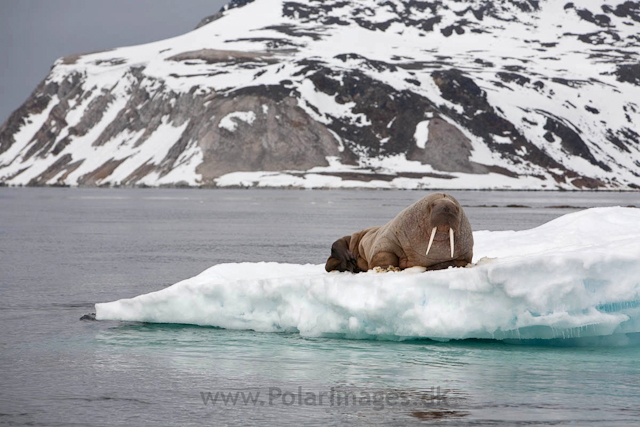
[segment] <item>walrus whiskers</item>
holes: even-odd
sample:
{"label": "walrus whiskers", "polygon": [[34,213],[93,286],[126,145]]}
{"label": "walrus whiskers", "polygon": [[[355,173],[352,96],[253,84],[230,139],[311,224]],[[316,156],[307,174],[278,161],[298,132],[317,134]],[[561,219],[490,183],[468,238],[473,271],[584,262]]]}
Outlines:
{"label": "walrus whiskers", "polygon": [[437,229],[437,227],[434,227],[432,230],[427,250],[425,255],[428,255],[432,245]]}
{"label": "walrus whiskers", "polygon": [[451,254],[451,258],[453,258],[454,254],[454,232],[452,228],[449,228],[450,246]]}

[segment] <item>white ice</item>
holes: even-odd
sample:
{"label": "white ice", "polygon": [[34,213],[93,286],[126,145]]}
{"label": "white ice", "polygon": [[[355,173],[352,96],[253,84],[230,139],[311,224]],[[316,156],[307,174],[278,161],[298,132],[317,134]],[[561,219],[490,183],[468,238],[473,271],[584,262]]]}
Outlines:
{"label": "white ice", "polygon": [[603,336],[640,332],[640,209],[616,207],[590,209],[566,215],[539,227],[525,231],[475,232],[474,267],[427,272],[411,269],[396,273],[326,273],[322,265],[303,265],[272,263],[242,263],[217,265],[196,276],[159,291],[115,302],[96,304],[96,319],[204,325],[233,329],[248,329],[267,332],[296,331],[305,336],[338,336],[350,338],[397,339],[423,338],[444,339],[483,338],[506,339],[542,339]]}

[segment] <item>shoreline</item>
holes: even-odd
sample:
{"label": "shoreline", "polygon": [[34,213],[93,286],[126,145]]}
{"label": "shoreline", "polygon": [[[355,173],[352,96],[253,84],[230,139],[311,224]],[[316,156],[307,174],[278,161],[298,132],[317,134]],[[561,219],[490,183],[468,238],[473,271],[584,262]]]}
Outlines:
{"label": "shoreline", "polygon": [[247,186],[231,185],[227,186],[207,185],[196,186],[169,184],[165,184],[156,186],[142,185],[125,186],[113,185],[63,185],[59,184],[45,185],[17,185],[0,182],[0,188],[58,188],[81,189],[121,189],[125,190],[132,189],[160,190],[167,189],[192,190],[266,190],[301,191],[347,191],[351,190],[364,191],[456,191],[483,192],[542,192],[553,193],[562,192],[585,193],[640,193],[640,189],[609,189],[605,188],[585,189],[522,189],[500,188],[444,188],[440,187],[426,188],[414,188],[354,187],[321,187],[307,188],[299,186]]}

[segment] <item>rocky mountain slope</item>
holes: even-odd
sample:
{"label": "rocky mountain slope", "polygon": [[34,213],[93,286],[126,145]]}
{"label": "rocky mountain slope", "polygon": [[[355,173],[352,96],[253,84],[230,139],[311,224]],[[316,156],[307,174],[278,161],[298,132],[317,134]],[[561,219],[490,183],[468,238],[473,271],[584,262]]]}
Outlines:
{"label": "rocky mountain slope", "polygon": [[640,5],[631,1],[504,0],[489,2],[477,0],[235,0],[183,36],[149,44],[61,58],[29,98],[0,128],[0,182],[10,185],[211,186],[254,186],[415,188],[640,189]]}

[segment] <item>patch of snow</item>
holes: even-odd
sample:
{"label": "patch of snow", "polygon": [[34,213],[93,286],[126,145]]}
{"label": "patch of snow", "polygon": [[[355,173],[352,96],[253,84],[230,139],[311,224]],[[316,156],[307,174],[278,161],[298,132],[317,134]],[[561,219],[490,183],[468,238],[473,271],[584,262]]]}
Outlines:
{"label": "patch of snow", "polygon": [[328,128],[327,129],[333,136],[336,140],[338,144],[338,148],[339,152],[343,152],[345,148],[342,139],[337,133],[332,130]]}
{"label": "patch of snow", "polygon": [[427,121],[422,121],[417,124],[416,129],[414,135],[414,139],[418,147],[424,149],[428,140],[429,132],[428,128],[430,121],[426,120]]}
{"label": "patch of snow", "polygon": [[511,138],[507,137],[509,136],[492,135],[493,140],[497,143],[502,144],[511,144],[512,142]]}
{"label": "patch of snow", "polygon": [[[123,163],[119,165],[107,179],[111,182],[116,183],[120,183],[142,165],[147,164],[158,165],[165,158],[169,151],[178,141],[184,132],[188,125],[189,121],[178,127],[172,126],[168,121],[168,116],[165,116],[161,124],[142,144],[135,148],[135,146],[142,132],[130,139],[126,144],[122,144],[121,139],[117,138],[104,145],[117,144],[118,149],[114,150],[117,159],[127,158]],[[148,185],[157,185],[168,183],[166,179],[162,182],[151,184],[147,177],[139,182]]]}
{"label": "patch of snow", "polygon": [[[372,124],[365,114],[353,114],[352,109],[356,106],[355,102],[341,104],[336,101],[334,96],[328,95],[323,92],[317,90],[315,86],[311,80],[303,80],[300,86],[300,91],[302,96],[298,103],[307,102],[315,107],[320,111],[320,115],[314,112],[311,117],[317,117],[317,120],[327,124],[331,121],[327,118],[330,116],[349,119],[350,123],[362,126],[368,126]],[[311,108],[307,107],[305,111],[307,111]]]}
{"label": "patch of snow", "polygon": [[198,146],[197,141],[191,141],[185,150],[177,160],[172,170],[166,175],[157,180],[157,185],[183,183],[185,183],[190,186],[197,186],[202,184],[202,176],[196,172],[197,168],[204,160],[204,155],[202,149]]}
{"label": "patch of snow", "polygon": [[223,128],[231,132],[235,132],[238,125],[237,120],[240,120],[250,125],[255,121],[256,117],[255,113],[252,111],[242,112],[238,111],[229,114],[222,118],[219,123],[219,128]]}
{"label": "patch of snow", "polygon": [[387,127],[389,130],[395,121],[397,117],[395,117],[388,123]]}
{"label": "patch of snow", "polygon": [[[544,180],[531,176],[526,176],[515,178],[493,173],[483,175],[459,173],[443,173],[435,171],[428,165],[423,165],[415,161],[407,161],[403,154],[389,158],[373,159],[368,168],[361,168],[356,166],[342,165],[337,161],[328,167],[316,167],[303,173],[273,172],[262,171],[250,172],[235,172],[224,175],[214,180],[218,187],[265,187],[286,188],[290,187],[312,189],[328,188],[335,189],[363,189],[367,188],[392,189],[504,189],[525,190],[544,189],[549,184],[551,177],[546,175]],[[395,175],[399,171],[404,172],[432,174],[419,178],[398,177],[390,180],[373,179],[369,181],[342,178],[330,173],[357,173],[363,175],[378,173],[390,175]],[[565,188],[571,188],[568,183]]]}
{"label": "patch of snow", "polygon": [[[54,95],[49,102],[46,107],[41,113],[29,116],[25,124],[23,124],[13,136],[15,142],[8,150],[0,154],[0,166],[9,164],[15,160],[17,160],[17,156],[27,147],[37,132],[43,125],[49,116],[51,111],[59,102],[58,96]],[[7,176],[14,172],[11,170],[5,170],[0,177],[3,175]],[[25,166],[23,165],[17,165],[18,162],[16,161],[17,171]]]}

